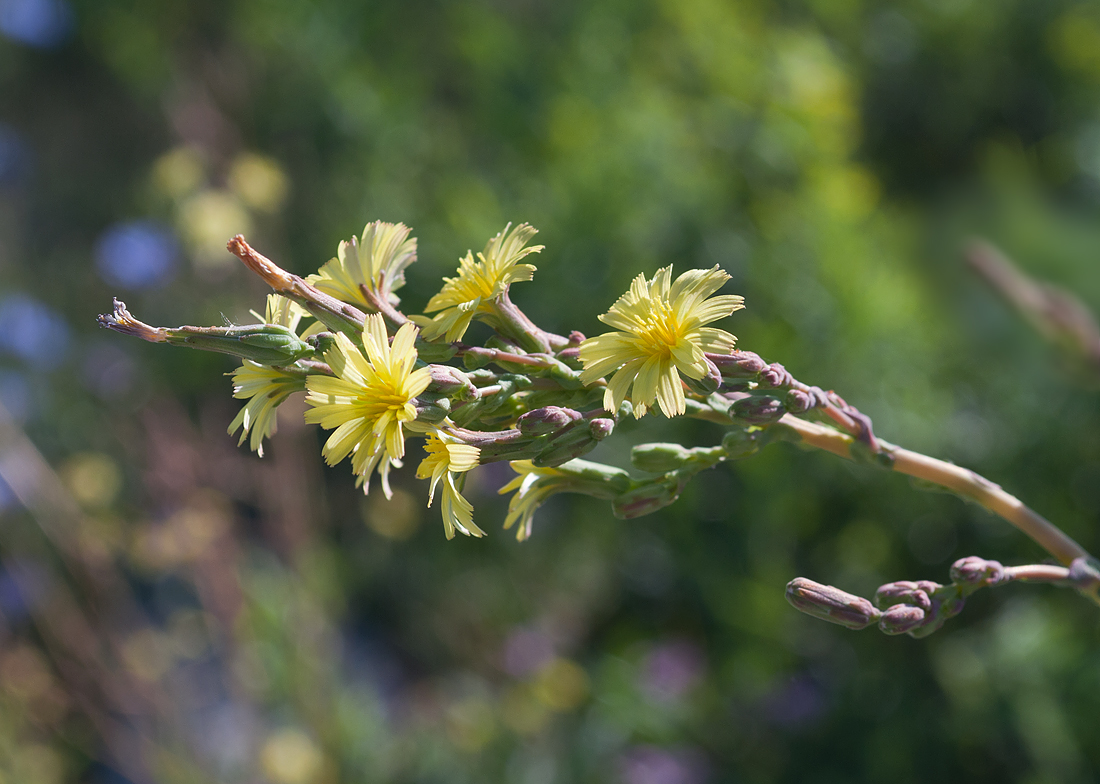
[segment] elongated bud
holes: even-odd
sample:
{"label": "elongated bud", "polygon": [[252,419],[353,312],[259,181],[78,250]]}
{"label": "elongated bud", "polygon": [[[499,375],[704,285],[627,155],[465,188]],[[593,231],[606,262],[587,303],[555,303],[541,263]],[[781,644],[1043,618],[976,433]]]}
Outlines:
{"label": "elongated bud", "polygon": [[753,395],[736,400],[730,407],[729,412],[730,416],[739,422],[756,425],[769,424],[779,420],[786,412],[782,402],[777,398],[765,395]]}
{"label": "elongated bud", "polygon": [[267,324],[223,327],[201,327],[183,326],[176,328],[152,327],[134,318],[128,311],[124,303],[115,298],[113,314],[98,316],[100,326],[151,342],[164,343],[233,355],[264,365],[289,365],[314,353],[315,348],[282,325]]}
{"label": "elongated bud", "polygon": [[710,358],[705,358],[707,366],[707,373],[702,379],[693,379],[684,375],[682,378],[687,387],[694,393],[704,395],[708,395],[718,390],[722,382],[723,378],[720,370]]}
{"label": "elongated bud", "polygon": [[635,446],[631,451],[631,462],[634,467],[642,471],[662,474],[679,469],[690,460],[691,456],[690,450],[678,444],[672,443],[649,443]]}
{"label": "elongated bud", "polygon": [[578,412],[571,409],[556,406],[548,406],[527,412],[518,418],[516,428],[526,435],[543,435],[556,431],[572,422],[580,420],[583,416]]}
{"label": "elongated bud", "polygon": [[725,355],[707,353],[706,358],[715,364],[724,379],[755,379],[768,365],[757,354],[750,352],[735,351]]}
{"label": "elongated bud", "polygon": [[532,461],[534,465],[541,467],[555,467],[586,454],[613,431],[614,423],[611,419],[599,418],[587,422],[577,421],[567,426],[557,435],[550,435],[542,438],[549,438],[549,443]]}
{"label": "elongated bud", "polygon": [[853,630],[860,630],[877,622],[883,614],[868,600],[833,587],[817,583],[805,578],[797,578],[788,583],[786,590],[787,601],[798,610],[819,619],[838,624]]}
{"label": "elongated bud", "polygon": [[467,374],[456,368],[447,365],[431,364],[429,368],[431,375],[431,381],[428,388],[429,391],[449,396],[458,393],[458,400],[473,400],[478,396],[477,388]]}

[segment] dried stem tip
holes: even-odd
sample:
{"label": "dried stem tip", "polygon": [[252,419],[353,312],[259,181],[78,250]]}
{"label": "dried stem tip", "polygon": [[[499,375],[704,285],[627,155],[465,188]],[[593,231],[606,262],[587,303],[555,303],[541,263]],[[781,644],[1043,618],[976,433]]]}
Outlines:
{"label": "dried stem tip", "polygon": [[97,323],[103,327],[127,335],[136,337],[152,343],[163,343],[168,341],[167,330],[163,328],[156,328],[137,320],[127,309],[125,303],[114,297],[113,302],[114,311],[110,314],[102,314],[97,317]]}

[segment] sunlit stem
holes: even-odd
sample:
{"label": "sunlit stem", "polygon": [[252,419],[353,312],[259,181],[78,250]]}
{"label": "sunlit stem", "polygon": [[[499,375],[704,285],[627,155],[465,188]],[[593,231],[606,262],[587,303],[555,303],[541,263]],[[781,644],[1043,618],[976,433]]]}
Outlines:
{"label": "sunlit stem", "polygon": [[227,243],[227,249],[236,256],[276,292],[302,305],[315,317],[331,329],[344,332],[359,340],[367,316],[359,309],[322,292],[302,278],[285,270],[252,248],[241,235],[237,235]]}
{"label": "sunlit stem", "polygon": [[[1091,557],[1085,549],[1056,526],[997,485],[968,469],[893,445],[880,440],[881,448],[893,458],[892,470],[935,484],[974,501],[1018,528],[1064,565],[1068,565],[1080,557]],[[828,426],[806,421],[787,413],[777,424],[795,432],[804,444],[830,452],[846,459],[853,459],[851,448],[855,441],[853,437]],[[1094,586],[1081,592],[1100,605],[1100,590]]]}

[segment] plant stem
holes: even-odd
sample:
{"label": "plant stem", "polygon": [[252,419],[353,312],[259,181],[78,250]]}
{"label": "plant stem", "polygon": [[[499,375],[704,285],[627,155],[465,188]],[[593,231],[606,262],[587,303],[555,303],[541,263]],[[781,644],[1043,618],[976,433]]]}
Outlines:
{"label": "plant stem", "polygon": [[[1049,521],[1000,487],[971,470],[890,444],[880,439],[881,448],[893,459],[892,470],[938,485],[974,501],[1018,528],[1064,565],[1068,565],[1080,557],[1090,557],[1084,548]],[[777,423],[794,431],[805,444],[827,451],[846,459],[852,459],[851,447],[856,439],[829,426],[803,420],[787,413]],[[1100,592],[1093,588],[1086,594],[1100,605]]]}

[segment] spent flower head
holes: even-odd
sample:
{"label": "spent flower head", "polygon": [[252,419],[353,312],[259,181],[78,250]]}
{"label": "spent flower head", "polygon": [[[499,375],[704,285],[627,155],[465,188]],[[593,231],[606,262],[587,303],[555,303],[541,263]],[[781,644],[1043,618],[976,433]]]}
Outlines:
{"label": "spent flower head", "polygon": [[491,301],[506,292],[512,283],[531,280],[536,269],[534,265],[517,263],[529,254],[541,252],[543,246],[526,246],[538,231],[528,224],[521,224],[512,229],[508,223],[505,229],[492,238],[475,260],[471,251],[460,261],[457,278],[445,278],[442,290],[432,297],[425,308],[426,313],[441,311],[432,318],[414,315],[412,319],[423,327],[425,339],[434,340],[443,335],[447,342],[460,341],[476,313],[492,313]]}
{"label": "spent flower head", "polygon": [[335,465],[351,454],[353,471],[369,490],[370,475],[381,461],[383,480],[390,464],[396,464],[404,455],[404,425],[411,425],[417,416],[414,399],[427,388],[431,380],[431,373],[428,367],[413,370],[418,355],[414,345],[418,330],[411,324],[405,324],[397,331],[391,347],[382,316],[376,313],[367,317],[362,337],[366,356],[342,333],[336,335],[334,344],[325,356],[336,376],[310,375],[307,380],[308,393],[307,402],[313,407],[305,414],[305,420],[334,431],[325,444],[322,453],[329,465]]}
{"label": "spent flower head", "polygon": [[440,431],[434,431],[428,435],[424,447],[427,454],[418,467],[416,473],[417,478],[431,480],[429,491],[428,506],[432,505],[437,485],[443,481],[441,508],[447,539],[453,539],[456,530],[468,536],[480,537],[486,535],[472,520],[473,507],[461,494],[455,482],[457,475],[469,471],[478,465],[480,450]]}
{"label": "spent flower head", "polygon": [[393,224],[379,221],[366,224],[361,237],[339,242],[337,257],[330,260],[315,274],[306,279],[318,289],[344,302],[374,308],[366,292],[372,293],[396,305],[400,300],[392,293],[405,284],[404,269],[417,259],[417,239],[409,237],[411,229],[401,223]]}
{"label": "spent flower head", "polygon": [[660,269],[650,281],[640,274],[600,320],[618,330],[585,340],[580,346],[579,357],[583,365],[581,381],[588,385],[609,374],[613,374],[604,395],[604,407],[616,412],[629,394],[635,417],[642,417],[656,400],[666,417],[685,413],[685,400],[680,373],[692,379],[702,379],[709,372],[704,352],[727,353],[734,348],[736,338],[724,330],[703,326],[743,308],[743,298],[735,295],[711,296],[731,277],[719,268],[689,270],[671,282],[672,265]]}

